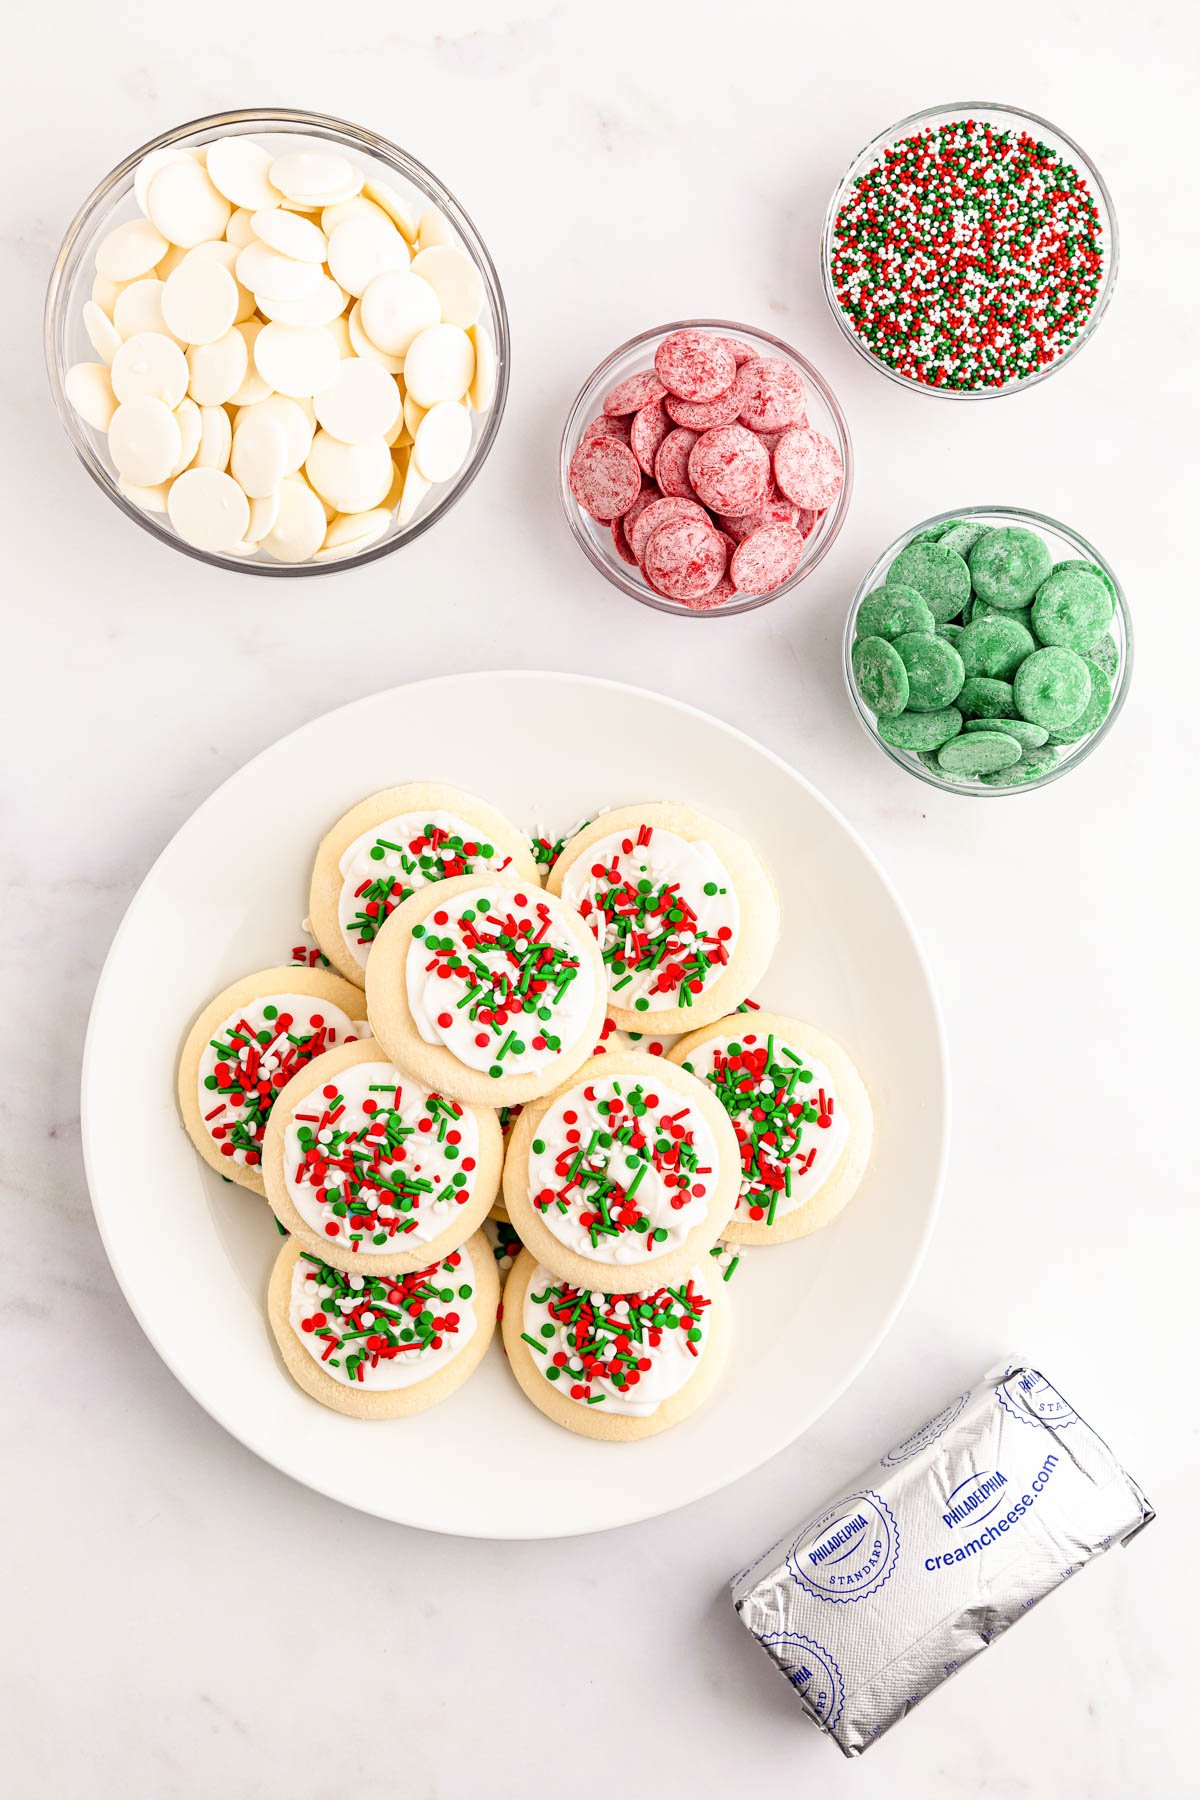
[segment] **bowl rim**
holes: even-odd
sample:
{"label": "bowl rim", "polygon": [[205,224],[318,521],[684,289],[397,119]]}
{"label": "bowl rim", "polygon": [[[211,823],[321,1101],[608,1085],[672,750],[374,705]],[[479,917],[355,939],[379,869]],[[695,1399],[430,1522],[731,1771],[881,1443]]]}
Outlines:
{"label": "bowl rim", "polygon": [[[975,401],[1002,398],[1027,390],[1062,370],[1090,340],[1108,308],[1116,282],[1120,258],[1119,230],[1114,203],[1109,189],[1093,160],[1078,142],[1049,119],[1012,103],[975,100],[923,107],[882,130],[856,152],[835,185],[824,215],[819,247],[822,286],[828,304],[843,335],[869,365],[906,390],[950,401]],[[1050,134],[1071,152],[1104,208],[1108,251],[1102,288],[1081,331],[1063,353],[1036,372],[998,387],[962,389],[932,386],[900,373],[874,354],[851,327],[834,291],[831,271],[832,237],[835,222],[850,184],[862,173],[865,161],[898,136],[947,114],[1003,115]]]}
{"label": "bowl rim", "polygon": [[[197,117],[163,132],[131,151],[101,179],[80,205],[63,235],[48,280],[43,310],[43,345],[48,381],[59,417],[75,455],[107,498],[156,541],[207,565],[230,573],[274,579],[308,578],[337,574],[372,563],[415,541],[436,523],[469,488],[490,455],[506,407],[511,373],[511,333],[503,292],[492,257],[476,225],[452,192],[419,160],[386,137],[334,115],[281,107],[252,107],[226,110]],[[149,153],[210,131],[230,130],[242,136],[257,128],[266,131],[295,130],[350,147],[381,162],[414,186],[449,216],[480,269],[496,335],[497,378],[495,394],[470,461],[433,507],[404,530],[376,541],[358,553],[324,562],[282,563],[239,558],[190,545],[126,498],[91,444],[64,392],[64,359],[59,356],[58,330],[77,268],[75,252],[98,211]]]}
{"label": "bowl rim", "polygon": [[[592,370],[572,400],[562,431],[559,448],[559,497],[570,531],[594,567],[625,594],[644,605],[671,616],[704,619],[741,616],[779,600],[815,570],[836,541],[848,510],[854,482],[854,455],[849,428],[842,406],[825,376],[791,344],[762,328],[733,320],[713,318],[677,320],[639,332],[618,346]],[[790,577],[770,592],[707,609],[689,608],[636,582],[601,553],[583,523],[583,516],[570,491],[568,470],[571,457],[582,438],[583,416],[590,408],[595,391],[606,382],[613,367],[629,354],[682,329],[702,329],[748,338],[776,349],[796,364],[819,394],[835,424],[843,466],[843,485],[832,507],[825,513],[830,523]]]}
{"label": "bowl rim", "polygon": [[[947,510],[923,520],[906,529],[881,552],[859,582],[848,611],[843,634],[842,673],[853,711],[868,737],[898,767],[939,792],[967,798],[1003,799],[1038,791],[1069,774],[1091,755],[1109,733],[1127,698],[1134,660],[1134,641],[1131,614],[1121,582],[1107,559],[1079,532],[1047,514],[1023,507],[992,503]],[[1098,728],[1074,747],[1074,754],[1034,781],[1004,786],[974,785],[937,776],[912,753],[888,744],[878,733],[874,718],[859,694],[853,676],[851,653],[855,638],[854,625],[861,602],[877,584],[881,569],[921,532],[943,523],[983,518],[1014,521],[1055,532],[1101,569],[1112,585],[1116,604],[1114,615],[1121,623],[1121,659],[1111,708]]]}

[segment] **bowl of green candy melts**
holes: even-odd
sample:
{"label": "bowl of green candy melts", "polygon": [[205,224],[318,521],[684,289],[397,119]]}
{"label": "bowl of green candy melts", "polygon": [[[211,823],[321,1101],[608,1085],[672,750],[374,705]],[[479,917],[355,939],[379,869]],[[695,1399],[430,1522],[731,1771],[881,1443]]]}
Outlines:
{"label": "bowl of green candy melts", "polygon": [[1132,634],[1127,602],[1112,569],[1086,539],[1049,517],[1020,508],[973,507],[935,516],[905,533],[885,550],[862,580],[849,612],[844,643],[844,669],[852,705],[867,732],[891,760],[921,780],[951,792],[981,796],[1023,793],[1056,780],[1083,761],[1109,732],[1126,697],[1132,665]]}

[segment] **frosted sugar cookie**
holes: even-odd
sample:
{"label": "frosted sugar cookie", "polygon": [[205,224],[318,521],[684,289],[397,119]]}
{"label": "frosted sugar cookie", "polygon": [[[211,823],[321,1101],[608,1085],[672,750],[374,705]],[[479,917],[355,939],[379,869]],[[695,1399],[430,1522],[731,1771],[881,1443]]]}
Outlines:
{"label": "frosted sugar cookie", "polygon": [[469,793],[437,783],[411,783],[382,790],[349,809],[332,827],[319,846],[311,884],[310,915],[313,931],[330,962],[348,979],[363,985],[369,951],[385,920],[401,902],[430,882],[470,874],[507,870],[534,886],[542,881],[526,839],[496,809]]}
{"label": "frosted sugar cookie", "polygon": [[610,1014],[623,1029],[654,1033],[684,1032],[732,1011],[761,979],[779,934],[779,906],[769,875],[751,847],[737,834],[683,804],[649,803],[607,811],[569,841],[551,870],[546,886],[580,912],[599,941],[608,973]]}
{"label": "frosted sugar cookie", "polygon": [[500,1288],[495,1259],[482,1233],[476,1233],[437,1263],[403,1274],[384,1274],[368,1269],[348,1274],[289,1241],[280,1249],[268,1290],[268,1320],[290,1375],[304,1391],[330,1409],[362,1419],[388,1419],[415,1414],[447,1398],[467,1380],[482,1359],[495,1330]]}
{"label": "frosted sugar cookie", "polygon": [[602,1028],[606,997],[604,971],[596,941],[584,921],[555,895],[504,872],[483,880],[470,874],[418,890],[390,916],[375,942],[367,969],[368,1018],[392,1059],[443,1091],[476,1104],[497,1105],[528,1101],[550,1092],[587,1060]]}
{"label": "frosted sugar cookie", "polygon": [[[644,1037],[638,1033],[627,1033],[620,1030],[611,1018],[604,1018],[600,1035],[593,1051],[593,1056],[600,1056],[616,1050],[638,1050],[651,1055],[663,1056],[675,1041],[674,1037],[657,1038]],[[523,1109],[520,1104],[499,1106],[498,1113],[502,1133],[506,1144],[512,1128]],[[495,1221],[507,1222],[508,1217],[501,1189],[488,1217]]]}
{"label": "frosted sugar cookie", "polygon": [[669,1054],[669,1061],[703,1080],[725,1109],[735,1130],[740,1151],[741,1179],[737,1208],[723,1236],[735,1243],[779,1243],[806,1235],[829,1223],[853,1197],[869,1164],[874,1122],[869,1095],[853,1062],[834,1040],[811,1025],[786,1016],[758,1011],[729,1017],[683,1038]]}
{"label": "frosted sugar cookie", "polygon": [[554,1423],[588,1437],[620,1442],[648,1437],[679,1423],[709,1396],[725,1363],[730,1335],[729,1305],[707,1257],[669,1285],[616,1295],[569,1284],[540,1264],[527,1249],[518,1257],[504,1288],[502,1332],[510,1366],[525,1395]]}
{"label": "frosted sugar cookie", "polygon": [[278,1093],[301,1069],[336,1046],[369,1036],[362,992],[330,971],[279,966],[251,974],[220,992],[201,1012],[184,1042],[178,1073],[178,1097],[183,1122],[199,1154],[222,1175],[261,1194],[265,1191],[260,1165],[267,1122]]}
{"label": "frosted sugar cookie", "polygon": [[268,1127],[262,1163],[267,1197],[282,1226],[307,1251],[350,1273],[370,1269],[393,1273],[423,1268],[457,1248],[480,1224],[496,1195],[502,1156],[500,1130],[493,1111],[461,1104],[395,1067],[379,1044],[370,1042],[341,1047],[314,1062],[281,1094]]}
{"label": "frosted sugar cookie", "polygon": [[617,1293],[681,1279],[725,1232],[738,1197],[739,1163],[736,1136],[720,1104],[704,1084],[688,1073],[640,1053],[613,1051],[591,1061],[547,1099],[524,1108],[511,1131],[505,1161],[503,1193],[509,1221],[538,1260],[567,1280]]}

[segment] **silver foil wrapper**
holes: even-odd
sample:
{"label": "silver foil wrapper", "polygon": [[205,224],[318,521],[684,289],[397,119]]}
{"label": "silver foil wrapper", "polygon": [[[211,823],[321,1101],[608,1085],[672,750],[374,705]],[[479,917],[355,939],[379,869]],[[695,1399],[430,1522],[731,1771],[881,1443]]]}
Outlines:
{"label": "silver foil wrapper", "polygon": [[853,1758],[1032,1607],[1095,1556],[1132,1536],[1154,1517],[1153,1509],[1103,1441],[1037,1370],[1013,1364],[992,1372],[883,1455],[852,1485],[732,1580],[731,1589],[738,1616],[793,1687],[808,1716]]}

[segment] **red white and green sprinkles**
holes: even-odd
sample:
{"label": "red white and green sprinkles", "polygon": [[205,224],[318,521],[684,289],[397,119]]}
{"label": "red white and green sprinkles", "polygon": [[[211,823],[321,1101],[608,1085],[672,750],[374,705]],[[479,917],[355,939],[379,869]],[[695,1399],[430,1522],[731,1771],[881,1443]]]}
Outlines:
{"label": "red white and green sprinkles", "polygon": [[642,1013],[687,1008],[727,967],[737,936],[740,909],[732,881],[714,848],[703,842],[686,840],[669,830],[644,824],[635,832],[615,833],[592,844],[573,862],[563,882],[563,897],[578,910],[596,934],[608,972],[611,999],[618,1006]]}
{"label": "red white and green sprinkles", "polygon": [[223,1157],[252,1168],[260,1165],[266,1125],[277,1094],[306,1064],[334,1047],[368,1034],[365,1024],[354,1024],[340,1008],[305,995],[283,993],[260,997],[222,1022],[201,1054],[198,1081],[198,1101],[201,1118]]}
{"label": "red white and green sprinkles", "polygon": [[338,912],[342,932],[357,961],[365,967],[370,947],[388,916],[414,892],[432,882],[475,873],[504,870],[511,862],[510,856],[456,815],[440,811],[429,814],[408,813],[388,820],[358,837],[342,855],[339,865],[343,878]]}
{"label": "red white and green sprinkles", "polygon": [[304,1252],[298,1258],[293,1275],[289,1317],[293,1330],[310,1355],[335,1381],[365,1390],[395,1390],[425,1380],[463,1348],[475,1332],[475,1277],[469,1253],[462,1247],[427,1269],[394,1276],[347,1274]]}
{"label": "red white and green sprinkles", "polygon": [[673,1251],[708,1214],[707,1198],[715,1188],[717,1148],[706,1119],[665,1080],[649,1085],[630,1076],[612,1076],[570,1089],[548,1108],[530,1145],[527,1191],[536,1214],[565,1247],[600,1262],[627,1264]]}
{"label": "red white and green sprinkles", "polygon": [[540,1264],[532,1273],[525,1295],[522,1336],[543,1376],[571,1401],[613,1413],[646,1417],[684,1386],[694,1373],[705,1348],[709,1299],[702,1290],[703,1273],[696,1269],[680,1284],[616,1296],[561,1282]]}
{"label": "red white and green sprinkles", "polygon": [[564,922],[555,916],[555,902],[541,892],[497,888],[458,894],[452,906],[437,908],[413,928],[405,975],[409,1005],[416,1028],[426,1042],[443,1044],[469,1067],[485,1071],[494,1079],[543,1067],[576,1042],[593,1006],[592,976]]}
{"label": "red white and green sprinkles", "polygon": [[284,1167],[288,1192],[297,1211],[314,1230],[339,1247],[369,1256],[431,1241],[452,1224],[459,1209],[472,1198],[478,1153],[478,1128],[474,1115],[449,1097],[433,1091],[383,1060],[354,1064],[297,1102],[285,1134]]}
{"label": "red white and green sprinkles", "polygon": [[770,1033],[745,1032],[736,1038],[712,1040],[695,1051],[682,1067],[708,1083],[731,1119],[740,1148],[741,1176],[737,1216],[770,1226],[812,1197],[835,1166],[848,1136],[848,1120],[837,1104],[831,1076],[825,1067]]}
{"label": "red white and green sprinkles", "polygon": [[962,391],[996,388],[1033,376],[1065,353],[1083,330],[1100,293],[1106,264],[1103,230],[1092,187],[1076,167],[1025,131],[1004,130],[984,119],[964,118],[922,130],[891,144],[855,182],[834,221],[830,258],[832,290],[851,328],[869,352],[900,376],[931,387]]}

